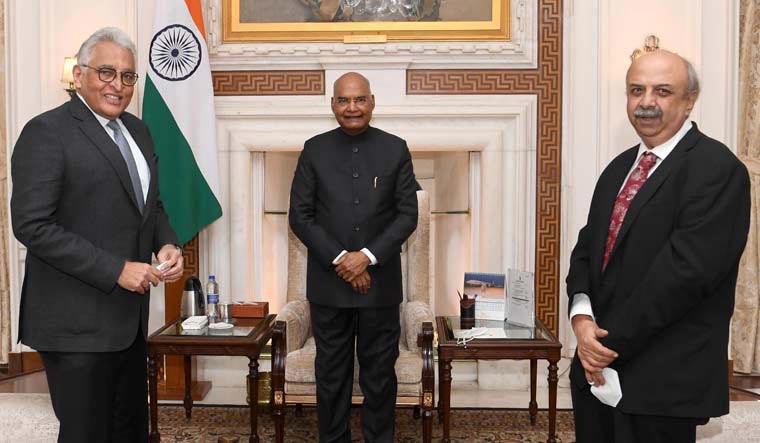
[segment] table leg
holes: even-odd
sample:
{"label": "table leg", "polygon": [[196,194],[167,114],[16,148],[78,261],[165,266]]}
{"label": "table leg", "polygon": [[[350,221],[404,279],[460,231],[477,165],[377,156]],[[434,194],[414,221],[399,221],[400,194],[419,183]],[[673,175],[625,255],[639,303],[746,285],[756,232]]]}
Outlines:
{"label": "table leg", "polygon": [[251,434],[249,439],[249,443],[259,443],[259,437],[257,431],[257,418],[258,396],[258,363],[256,358],[249,357],[249,367],[248,384],[250,403],[250,412]]}
{"label": "table leg", "polygon": [[191,355],[184,355],[184,378],[185,390],[184,405],[186,418],[189,419],[191,418],[191,413],[193,405],[193,401],[191,391],[192,387],[191,372]]}
{"label": "table leg", "polygon": [[442,443],[450,443],[450,407],[451,385],[451,359],[447,360],[439,359],[439,371],[440,375],[439,386],[439,393],[441,409],[439,416],[442,416],[443,422],[443,434]]}
{"label": "table leg", "polygon": [[537,410],[536,394],[537,374],[537,359],[530,359],[530,396],[531,394],[529,405],[530,424],[534,426],[536,422]]}
{"label": "table leg", "polygon": [[556,432],[556,418],[557,396],[558,374],[558,367],[557,365],[558,359],[549,360],[548,374],[549,400],[549,435],[546,443],[557,443]]}
{"label": "table leg", "polygon": [[150,399],[150,437],[149,441],[152,443],[160,443],[160,435],[158,431],[157,420],[158,415],[157,406],[157,370],[156,355],[150,354],[148,358],[149,395]]}

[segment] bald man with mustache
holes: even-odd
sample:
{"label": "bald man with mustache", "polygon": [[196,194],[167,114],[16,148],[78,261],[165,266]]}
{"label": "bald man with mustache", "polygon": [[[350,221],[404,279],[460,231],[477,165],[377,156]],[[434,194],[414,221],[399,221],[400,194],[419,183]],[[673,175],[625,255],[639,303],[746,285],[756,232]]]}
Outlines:
{"label": "bald man with mustache", "polygon": [[580,231],[571,259],[567,282],[571,322],[579,346],[570,371],[577,443],[690,443],[696,441],[696,425],[728,412],[727,346],[739,263],[747,238],[750,208],[749,176],[746,168],[725,145],[703,134],[689,117],[699,95],[699,79],[690,63],[675,53],[659,50],[634,60],[626,74],[627,114],[641,141],[615,158],[602,173],[595,188],[586,226]]}

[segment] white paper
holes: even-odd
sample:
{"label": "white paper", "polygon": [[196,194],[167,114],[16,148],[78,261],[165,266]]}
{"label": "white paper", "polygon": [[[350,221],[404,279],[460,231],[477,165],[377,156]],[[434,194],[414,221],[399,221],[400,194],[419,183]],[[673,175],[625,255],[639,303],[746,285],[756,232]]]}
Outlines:
{"label": "white paper", "polygon": [[602,386],[597,386],[595,385],[591,387],[591,393],[603,403],[614,408],[619,403],[623,396],[618,374],[616,370],[609,368],[604,368],[602,371],[602,375],[605,380],[605,384]]}
{"label": "white paper", "polygon": [[517,325],[531,327],[535,327],[535,305],[534,282],[534,276],[532,272],[520,271],[513,269],[509,269],[507,276],[507,291],[506,298],[505,317],[508,322]]}

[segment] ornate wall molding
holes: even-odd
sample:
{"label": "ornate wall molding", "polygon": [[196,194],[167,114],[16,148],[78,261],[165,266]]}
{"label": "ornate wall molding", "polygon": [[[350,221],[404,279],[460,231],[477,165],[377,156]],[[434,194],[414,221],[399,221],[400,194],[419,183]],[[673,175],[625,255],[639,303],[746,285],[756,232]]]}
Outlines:
{"label": "ornate wall molding", "polygon": [[537,96],[538,106],[537,137],[536,254],[535,267],[537,316],[556,334],[559,326],[560,212],[562,108],[562,0],[538,0],[539,55],[537,69],[529,70],[407,70],[407,95],[430,94],[532,94]]}
{"label": "ornate wall molding", "polygon": [[208,0],[206,16],[208,20],[207,35],[213,70],[270,69],[274,66],[286,64],[290,67],[297,65],[299,69],[321,69],[324,62],[333,62],[338,58],[346,64],[388,63],[388,57],[404,58],[414,68],[425,69],[459,67],[472,69],[485,68],[509,69],[535,68],[537,64],[537,13],[535,0],[512,0],[511,6],[512,16],[512,40],[507,42],[395,42],[380,44],[350,44],[323,42],[283,43],[223,43],[222,38],[222,0]]}
{"label": "ornate wall molding", "polygon": [[213,87],[215,96],[247,96],[270,95],[325,95],[325,74],[322,70],[306,71],[286,70],[288,71],[216,71],[212,72]]}

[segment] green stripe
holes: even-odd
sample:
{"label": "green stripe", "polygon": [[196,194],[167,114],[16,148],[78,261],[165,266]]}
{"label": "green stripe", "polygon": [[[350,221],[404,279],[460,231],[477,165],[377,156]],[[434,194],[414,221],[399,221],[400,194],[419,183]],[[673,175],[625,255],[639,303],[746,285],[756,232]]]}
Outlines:
{"label": "green stripe", "polygon": [[[152,82],[150,76],[146,76],[146,80],[143,104],[143,119],[149,128],[155,145],[155,150],[159,158],[159,187],[163,203],[171,224],[179,238],[180,243],[184,244],[193,238],[199,231],[222,215],[221,207],[202,174],[190,147],[164,100]],[[207,124],[215,124],[214,120]]]}

